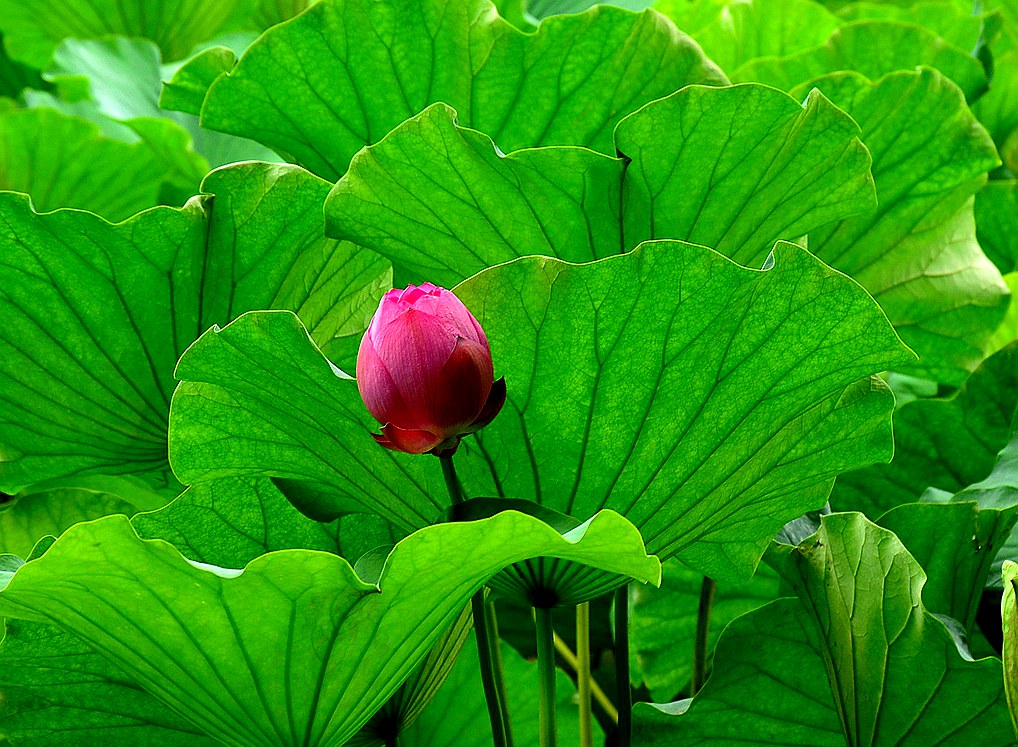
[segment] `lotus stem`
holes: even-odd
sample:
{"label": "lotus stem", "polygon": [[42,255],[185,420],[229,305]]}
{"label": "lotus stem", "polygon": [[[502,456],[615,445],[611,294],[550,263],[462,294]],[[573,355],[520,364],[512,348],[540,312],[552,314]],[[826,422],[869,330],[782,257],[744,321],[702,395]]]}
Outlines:
{"label": "lotus stem", "polygon": [[630,683],[629,607],[629,586],[626,584],[616,590],[614,600],[617,703],[619,716],[617,747],[632,747],[632,695]]}
{"label": "lotus stem", "polygon": [[552,612],[550,608],[535,608],[540,709],[539,713],[540,733],[540,747],[556,747],[557,743],[556,721],[555,664],[554,630],[552,623]]}
{"label": "lotus stem", "polygon": [[[591,691],[594,699],[612,722],[617,726],[619,719],[618,710],[595,680],[591,677],[590,682]],[[579,664],[577,656],[556,633],[555,638],[555,647],[558,655],[577,675],[579,671]]]}
{"label": "lotus stem", "polygon": [[705,576],[702,583],[699,604],[694,646],[693,669],[690,690],[690,695],[695,696],[703,686],[707,676],[706,669],[708,634],[713,602],[716,588],[716,583],[712,578]]}
{"label": "lotus stem", "polygon": [[589,601],[576,606],[577,660],[578,658],[577,677],[579,704],[579,734],[581,747],[593,747],[594,743],[592,720],[592,715],[590,641],[590,610]]}
{"label": "lotus stem", "polygon": [[[499,694],[500,688],[496,681],[495,662],[497,639],[493,640],[489,634],[492,628],[488,618],[483,587],[472,596],[471,604],[482,682],[492,733],[494,747],[511,747],[508,721]],[[453,516],[458,518],[457,506],[464,502],[464,495],[452,459],[452,454],[445,453],[439,457],[453,509]],[[504,693],[504,684],[501,689]]]}

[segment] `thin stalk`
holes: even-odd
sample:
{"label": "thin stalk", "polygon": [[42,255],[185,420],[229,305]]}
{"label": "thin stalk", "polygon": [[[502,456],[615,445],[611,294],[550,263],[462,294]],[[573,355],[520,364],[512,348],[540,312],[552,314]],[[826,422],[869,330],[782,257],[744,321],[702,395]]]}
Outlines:
{"label": "thin stalk", "polygon": [[[508,735],[508,724],[505,719],[495,675],[495,643],[489,635],[491,628],[488,618],[483,588],[472,596],[471,603],[475,634],[478,650],[483,690],[486,701],[492,732],[494,747],[510,747]],[[456,507],[464,501],[464,495],[453,464],[451,454],[445,454],[439,457],[453,509],[453,516],[457,516]]]}
{"label": "thin stalk", "polygon": [[629,587],[627,583],[615,591],[614,599],[616,671],[617,703],[619,715],[617,747],[632,747],[632,696],[630,684],[629,606]]}
{"label": "thin stalk", "polygon": [[493,663],[496,687],[501,709],[501,718],[505,728],[505,734],[508,747],[513,747],[513,742],[505,681],[503,657],[502,656],[496,611],[493,603],[488,603],[487,618],[489,639],[493,644]]}
{"label": "thin stalk", "polygon": [[[618,710],[600,687],[595,679],[591,678],[590,683],[591,689],[594,699],[613,723],[617,726],[619,719]],[[558,655],[574,672],[578,673],[579,665],[577,656],[556,633],[555,638],[555,647]]]}
{"label": "thin stalk", "polygon": [[536,608],[535,613],[537,641],[537,652],[540,708],[539,715],[541,747],[557,747],[557,736],[555,718],[556,710],[554,629],[553,631],[551,608]]}
{"label": "thin stalk", "polygon": [[578,661],[577,677],[579,704],[579,731],[581,747],[593,747],[594,743],[592,719],[590,642],[590,608],[589,603],[583,603],[576,606],[577,657]]}
{"label": "thin stalk", "polygon": [[705,576],[702,583],[699,604],[694,646],[693,669],[690,691],[690,695],[695,695],[702,687],[706,679],[707,642],[712,608],[717,583],[711,578]]}

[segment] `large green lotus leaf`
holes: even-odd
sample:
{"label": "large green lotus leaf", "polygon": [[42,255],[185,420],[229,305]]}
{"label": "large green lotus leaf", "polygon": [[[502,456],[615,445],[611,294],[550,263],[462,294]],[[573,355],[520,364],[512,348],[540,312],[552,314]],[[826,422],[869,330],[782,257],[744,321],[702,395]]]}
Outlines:
{"label": "large green lotus leaf", "polygon": [[[747,270],[708,249],[678,242],[653,242],[627,254],[580,266],[543,257],[524,258],[485,271],[457,287],[457,293],[486,329],[497,371],[505,376],[510,397],[501,415],[475,439],[468,439],[457,458],[468,495],[527,498],[582,519],[607,506],[622,512],[645,534],[651,553],[681,555],[700,570],[718,577],[749,576],[768,538],[786,521],[825,502],[831,479],[842,470],[888,458],[890,394],[865,376],[912,359],[876,306],[859,286],[794,245],[778,244],[769,271]],[[304,507],[319,515],[375,511],[401,529],[433,522],[448,503],[437,460],[376,449],[366,432],[378,427],[363,408],[354,381],[342,378],[312,344],[298,320],[288,313],[247,314],[226,328],[204,334],[180,360],[170,428],[171,462],[185,484],[237,474],[265,474],[332,486],[335,498]]]}
{"label": "large green lotus leaf", "polygon": [[24,195],[0,194],[0,220],[9,239],[2,249],[0,312],[5,321],[0,332],[0,420],[3,424],[0,489],[10,493],[52,478],[86,474],[144,474],[158,484],[166,472],[166,426],[175,362],[182,351],[207,328],[252,308],[287,308],[302,315],[325,347],[347,357],[370,316],[376,295],[390,284],[388,264],[370,253],[324,238],[320,206],[330,185],[297,168],[263,164],[246,164],[211,174],[204,187],[216,197],[190,201],[183,209],[155,208],[116,226],[88,213],[61,211],[46,215],[34,213]]}
{"label": "large green lotus leaf", "polygon": [[[987,343],[987,353],[991,356],[1002,350],[1012,343],[1018,340],[1018,304],[1012,303],[1008,308],[1007,314]],[[1011,292],[1013,298],[1018,295],[1018,271],[1004,275],[1004,280]]]}
{"label": "large green lotus leaf", "polygon": [[976,194],[974,205],[977,235],[980,244],[985,253],[1003,273],[1011,273],[1018,269],[1018,181],[1014,180],[990,181]]}
{"label": "large green lotus leaf", "polygon": [[[970,52],[975,49],[981,38],[993,47],[1002,20],[999,13],[990,9],[992,1],[975,6],[967,0],[923,0],[919,2],[888,3],[878,2],[853,2],[838,11],[838,16],[848,21],[877,20],[891,20],[927,28],[957,49]],[[974,8],[982,8],[980,12],[974,12]]]}
{"label": "large green lotus leaf", "polygon": [[45,68],[58,44],[66,37],[93,39],[116,35],[151,39],[158,45],[167,60],[183,59],[196,44],[212,38],[223,27],[237,4],[236,0],[223,0],[212,4],[199,0],[164,0],[154,3],[150,0],[42,0],[27,4],[19,0],[0,0],[0,27],[10,54],[13,58],[41,69]]}
{"label": "large green lotus leaf", "polygon": [[1003,636],[1003,660],[1005,691],[1016,735],[1018,735],[1018,601],[1016,601],[1016,582],[1018,582],[1018,564],[1008,561],[1003,564],[1002,575],[1004,589],[1001,604]]}
{"label": "large green lotus leaf", "polygon": [[[138,745],[205,745],[213,742],[147,692],[134,685],[124,672],[76,637],[47,625],[10,619],[0,653],[0,685],[5,695],[0,711],[0,728],[26,746],[104,747],[110,743]],[[317,549],[329,552],[353,550],[345,557],[358,558],[360,549],[393,542],[370,517],[348,516],[339,524],[326,525],[304,518],[268,480],[228,480],[208,483],[189,489],[166,508],[134,516],[132,524],[142,537],[166,539],[190,560],[226,567],[240,567],[266,552],[295,548]],[[47,503],[53,515],[62,519],[75,504],[63,499]],[[97,518],[104,505],[93,500],[83,504],[80,519]],[[9,514],[0,514],[0,523],[5,523]],[[19,499],[17,507],[34,495]],[[114,505],[103,512],[116,513]]]}
{"label": "large green lotus leaf", "polygon": [[848,744],[937,744],[948,736],[957,743],[1008,744],[1013,737],[1004,706],[999,659],[970,660],[962,654],[949,630],[927,610],[920,596],[928,576],[893,533],[872,523],[859,513],[822,516],[820,530],[797,547],[776,545],[772,561],[792,584],[817,628],[827,674]]}
{"label": "large green lotus leaf", "polygon": [[220,77],[209,90],[202,112],[203,126],[258,140],[333,182],[345,172],[350,159],[363,145],[376,142],[398,124],[439,100],[456,108],[464,124],[489,134],[506,151],[532,146],[556,144],[583,145],[611,153],[611,131],[621,118],[648,102],[692,83],[724,84],[727,79],[702,53],[697,45],[656,12],[637,14],[610,7],[597,8],[580,15],[551,18],[533,34],[524,34],[502,19],[486,0],[323,0],[293,21],[271,29],[249,49],[232,72]]}
{"label": "large green lotus leaf", "polygon": [[1018,401],[1018,346],[1012,345],[985,360],[959,391],[950,399],[915,400],[900,407],[894,415],[895,457],[890,464],[877,465],[840,475],[831,496],[832,506],[837,510],[860,510],[874,520],[893,507],[914,502],[930,487],[954,493],[985,478],[993,468],[997,454],[1009,441],[1012,420]]}
{"label": "large green lotus leaf", "polygon": [[[464,647],[446,682],[417,719],[399,735],[399,747],[490,747],[492,740],[489,718],[480,682],[477,647],[470,639]],[[526,660],[510,645],[503,645],[501,651],[509,702],[508,706],[514,742],[518,747],[539,747],[539,692],[536,686],[538,675],[536,662]],[[579,719],[575,683],[561,669],[556,671],[556,694],[557,698],[556,725],[560,744],[577,744],[579,739]],[[596,741],[602,739],[595,719],[594,725]]]}
{"label": "large green lotus leaf", "polygon": [[545,254],[575,263],[610,256],[652,238],[675,238],[709,246],[745,264],[761,264],[777,239],[796,239],[811,230],[875,206],[868,154],[859,142],[857,125],[820,95],[809,95],[804,106],[779,91],[756,84],[722,88],[690,86],[625,118],[615,132],[615,148],[625,161],[581,149],[564,147],[531,149],[503,155],[486,135],[456,126],[454,110],[437,104],[398,127],[381,142],[360,152],[330,194],[326,207],[328,232],[375,250],[392,260],[398,275],[452,284],[485,268],[527,254]]}
{"label": "large green lotus leaf", "polygon": [[28,557],[36,543],[47,535],[58,536],[73,524],[111,514],[134,515],[138,510],[133,504],[114,494],[85,489],[64,488],[48,490],[20,495],[10,502],[0,505],[0,553],[16,555],[22,558]]}
{"label": "large green lotus leaf", "polygon": [[[737,2],[717,3],[706,2],[690,3],[684,0],[680,3],[660,2],[654,6],[667,15],[674,13],[673,19],[680,28],[690,33],[703,48],[706,54],[725,71],[733,71],[749,61],[763,57],[783,57],[821,45],[826,41],[830,33],[843,21],[813,0],[741,0]],[[683,25],[691,5],[708,7],[712,5],[717,9],[717,15],[711,22],[697,29]]]}
{"label": "large green lotus leaf", "polygon": [[920,362],[904,371],[958,387],[983,359],[987,340],[1006,312],[1009,292],[996,267],[983,254],[976,239],[972,198],[985,184],[985,173],[999,163],[991,140],[970,114],[957,87],[934,70],[924,69],[917,72],[898,72],[873,83],[854,73],[840,73],[812,82],[861,125],[863,141],[871,153],[879,207],[809,234],[809,247],[817,256],[860,282],[878,301],[906,343],[920,355]]}
{"label": "large green lotus leaf", "polygon": [[923,588],[923,602],[928,610],[958,620],[969,635],[974,631],[977,610],[995,558],[1018,519],[1018,502],[999,507],[983,506],[965,499],[965,502],[937,503],[910,503],[892,509],[879,518],[879,526],[892,530],[929,577]]}
{"label": "large green lotus leaf", "polygon": [[711,247],[744,265],[760,265],[778,239],[794,240],[826,224],[875,208],[873,177],[870,173],[870,156],[858,139],[859,128],[849,117],[818,92],[810,92],[802,103],[765,86],[748,85],[717,89],[693,86],[648,106],[622,121],[615,132],[616,149],[630,160],[623,187],[625,198],[623,221],[626,247],[654,238],[677,238]]}
{"label": "large green lotus leaf", "polygon": [[784,57],[761,58],[750,62],[731,73],[733,81],[756,81],[790,91],[819,77],[839,71],[855,71],[873,80],[895,71],[911,70],[920,65],[927,65],[938,70],[957,85],[970,101],[986,90],[987,80],[982,66],[975,57],[949,44],[930,30],[905,23],[874,21],[861,21],[838,26],[823,45]]}
{"label": "large green lotus leaf", "polygon": [[[631,608],[630,629],[633,672],[650,691],[652,698],[660,702],[671,700],[688,686],[693,669],[693,650],[703,576],[673,559],[663,563],[663,579],[661,587],[651,590],[642,586],[633,585],[630,590]],[[721,632],[735,619],[779,597],[779,578],[767,565],[761,564],[753,578],[742,583],[723,583],[716,588],[708,632],[708,650],[713,651]]]}
{"label": "large green lotus leaf", "polygon": [[159,159],[143,143],[129,144],[103,136],[98,127],[78,117],[65,115],[49,109],[13,109],[0,113],[0,189],[29,193],[37,209],[47,211],[62,207],[82,208],[98,213],[110,220],[123,220],[137,212],[158,204],[160,185],[167,171]]}
{"label": "large green lotus leaf", "polygon": [[509,511],[484,521],[444,524],[424,529],[398,544],[386,561],[378,586],[363,582],[343,558],[327,553],[295,549],[264,555],[239,570],[195,566],[165,542],[139,540],[124,517],[109,517],[70,528],[42,557],[21,567],[0,596],[0,610],[6,617],[47,621],[82,638],[126,671],[132,679],[221,743],[244,746],[290,744],[340,745],[355,734],[412,671],[478,587],[502,567],[532,556],[563,557],[648,581],[659,581],[661,565],[638,544],[618,545],[618,532],[629,523],[608,511],[565,536],[532,517]]}
{"label": "large green lotus leaf", "polygon": [[130,745],[134,747],[212,747],[219,743],[206,736],[192,724],[133,683],[123,670],[97,653],[75,636],[45,624],[8,619],[0,653],[0,688],[5,696],[0,701],[0,729],[20,747],[107,747],[111,745]]}

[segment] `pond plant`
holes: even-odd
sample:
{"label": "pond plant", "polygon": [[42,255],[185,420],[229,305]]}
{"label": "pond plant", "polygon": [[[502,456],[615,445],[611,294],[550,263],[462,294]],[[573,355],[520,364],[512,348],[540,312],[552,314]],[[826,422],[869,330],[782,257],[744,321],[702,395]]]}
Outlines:
{"label": "pond plant", "polygon": [[17,747],[340,747],[553,747],[1015,745],[1018,732],[1018,310],[1018,6],[1010,0],[625,0],[601,6],[582,0],[0,0],[0,742]]}

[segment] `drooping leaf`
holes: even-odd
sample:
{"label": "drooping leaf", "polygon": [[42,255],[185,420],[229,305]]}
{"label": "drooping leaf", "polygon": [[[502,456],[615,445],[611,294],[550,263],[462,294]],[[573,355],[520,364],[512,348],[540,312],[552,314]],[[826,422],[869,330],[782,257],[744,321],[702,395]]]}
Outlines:
{"label": "drooping leaf", "polygon": [[[703,576],[674,560],[663,563],[663,579],[661,588],[653,590],[635,585],[631,588],[631,650],[634,671],[642,680],[655,700],[663,702],[675,697],[688,685],[693,669],[693,650]],[[779,596],[779,579],[769,567],[761,563],[752,579],[743,583],[723,583],[717,587],[710,615],[708,650],[713,651],[722,632],[733,620],[766,604]]]}
{"label": "drooping leaf", "polygon": [[762,58],[754,60],[731,72],[732,80],[741,82],[756,81],[790,91],[818,78],[839,71],[853,71],[874,80],[897,71],[914,69],[919,66],[928,66],[936,69],[960,88],[971,101],[986,90],[987,80],[981,64],[967,52],[953,46],[928,29],[910,24],[885,21],[860,21],[838,26],[823,45],[783,57]]}
{"label": "drooping leaf", "polygon": [[835,510],[860,510],[874,520],[895,506],[916,502],[930,486],[953,494],[985,478],[993,468],[997,453],[1007,444],[1011,430],[1011,423],[1018,401],[1018,346],[1011,346],[987,359],[951,399],[914,400],[897,409],[894,417],[895,457],[890,464],[875,465],[840,476],[830,498]]}
{"label": "drooping leaf", "polygon": [[993,144],[965,106],[958,88],[934,70],[894,73],[872,83],[854,73],[840,73],[811,82],[860,123],[863,142],[872,154],[878,204],[877,208],[809,234],[809,248],[823,260],[854,278],[875,297],[907,344],[920,355],[919,363],[903,371],[958,387],[982,360],[988,338],[1005,313],[1008,301],[1007,288],[997,270],[981,251],[974,232],[973,197],[985,183],[986,173],[998,163]]}
{"label": "drooping leaf", "polygon": [[84,639],[125,670],[128,676],[222,743],[247,746],[305,742],[331,747],[349,739],[408,675],[478,587],[500,567],[533,555],[559,556],[601,565],[651,581],[659,579],[660,565],[639,548],[589,551],[587,541],[614,534],[621,519],[607,511],[565,538],[536,519],[510,511],[483,522],[443,524],[425,529],[399,543],[388,559],[378,586],[363,582],[343,559],[327,553],[297,550],[266,554],[242,570],[197,568],[164,542],[139,540],[122,516],[74,526],[42,557],[22,567],[0,595],[0,608],[5,616],[31,620],[44,619]]}
{"label": "drooping leaf", "polygon": [[820,95],[810,95],[804,105],[777,91],[756,84],[726,88],[688,87],[623,119],[615,133],[615,150],[626,158],[622,161],[577,148],[541,148],[502,155],[487,136],[455,126],[455,112],[439,104],[400,126],[378,144],[360,152],[325,204],[329,233],[373,249],[390,259],[401,277],[453,283],[494,264],[529,254],[547,254],[573,263],[611,256],[651,238],[675,238],[710,246],[744,264],[761,265],[777,239],[794,240],[816,228],[874,206],[868,156],[857,138],[857,125]]}
{"label": "drooping leaf", "polygon": [[[749,576],[767,539],[787,520],[824,503],[831,478],[854,465],[887,458],[889,392],[863,377],[910,359],[872,300],[854,283],[792,245],[777,245],[772,270],[749,271],[705,248],[674,242],[655,242],[625,255],[578,267],[546,258],[525,258],[485,271],[455,289],[487,331],[497,372],[505,375],[510,398],[502,414],[475,439],[468,439],[457,458],[467,494],[527,498],[581,519],[606,506],[621,511],[644,533],[651,553],[680,556],[691,565],[719,577]],[[187,484],[232,475],[265,474],[331,486],[333,492],[305,509],[324,516],[353,511],[375,511],[400,528],[412,529],[434,521],[448,504],[437,461],[373,448],[366,433],[376,427],[363,407],[354,382],[338,377],[292,314],[252,312],[225,328],[206,333],[180,360],[170,431],[171,458],[176,475]]]}
{"label": "drooping leaf", "polygon": [[[198,184],[209,168],[246,160],[279,161],[278,157],[269,149],[255,142],[201,128],[194,114],[169,112],[160,108],[161,79],[168,75],[167,67],[161,64],[160,50],[149,40],[116,37],[96,40],[66,39],[57,49],[45,77],[55,83],[59,91],[72,85],[79,87],[81,100],[73,101],[72,95],[49,96],[49,105],[76,110],[102,127],[111,120],[142,140],[170,166],[181,172],[180,180],[188,187],[185,198],[197,192]],[[232,52],[221,47],[213,48],[227,52],[232,57]],[[206,52],[197,57],[204,60]]]}
{"label": "drooping leaf", "polygon": [[0,689],[5,694],[0,703],[0,728],[17,745],[25,747],[104,747],[129,744],[133,747],[212,747],[219,743],[205,735],[192,724],[133,683],[120,668],[95,652],[78,638],[46,624],[7,619],[3,641],[0,645]]}
{"label": "drooping leaf", "polygon": [[859,514],[824,515],[820,531],[797,547],[786,546],[774,555],[786,578],[792,581],[801,600],[779,600],[735,620],[718,642],[713,673],[696,698],[664,707],[640,706],[636,716],[641,745],[668,745],[678,732],[688,745],[843,745],[1008,745],[1013,741],[997,659],[970,660],[946,626],[926,609],[919,596],[927,576],[892,533],[868,522]]}
{"label": "drooping leaf", "polygon": [[181,352],[211,324],[225,321],[251,308],[290,308],[304,317],[325,349],[346,357],[368,321],[375,296],[389,285],[389,268],[380,258],[324,237],[320,206],[330,185],[297,168],[262,164],[246,164],[212,174],[205,188],[217,197],[189,202],[183,209],[156,208],[116,226],[87,213],[64,211],[40,216],[22,195],[0,194],[0,217],[10,238],[2,250],[0,310],[5,322],[0,331],[0,436],[4,457],[0,466],[0,489],[13,494],[28,485],[58,477],[92,474],[139,474],[160,485],[166,478],[166,424],[175,363]]}
{"label": "drooping leaf", "polygon": [[690,39],[657,13],[636,14],[611,7],[599,7],[580,15],[551,18],[530,36],[503,20],[486,0],[426,0],[414,3],[367,0],[323,0],[293,21],[270,30],[251,47],[231,73],[221,76],[210,88],[202,110],[203,126],[257,140],[333,182],[345,172],[350,159],[362,146],[379,140],[396,125],[440,100],[456,108],[464,124],[491,135],[505,151],[538,145],[573,144],[609,151],[613,126],[623,117],[648,102],[692,83],[723,84],[727,80]]}

